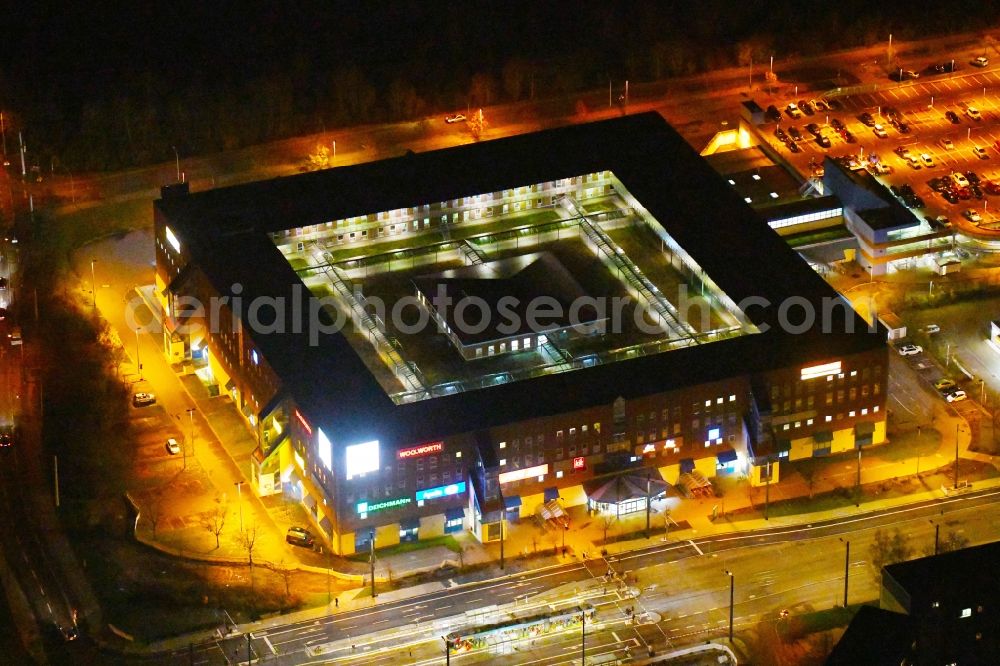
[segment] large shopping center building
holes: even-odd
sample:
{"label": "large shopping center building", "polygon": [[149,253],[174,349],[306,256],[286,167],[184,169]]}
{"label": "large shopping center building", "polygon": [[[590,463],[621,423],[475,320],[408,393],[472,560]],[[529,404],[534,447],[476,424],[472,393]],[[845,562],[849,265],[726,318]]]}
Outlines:
{"label": "large shopping center building", "polygon": [[169,186],[155,205],[156,285],[164,312],[163,350],[240,408],[259,443],[246,472],[258,494],[286,493],[307,508],[317,529],[343,554],[398,542],[468,529],[485,542],[498,539],[504,521],[534,514],[552,503],[622,513],[645,509],[650,497],[723,474],[746,475],[755,486],[777,480],[782,462],[884,443],[888,359],[883,332],[871,329],[742,200],[660,116],[649,113],[192,194],[185,184]]}

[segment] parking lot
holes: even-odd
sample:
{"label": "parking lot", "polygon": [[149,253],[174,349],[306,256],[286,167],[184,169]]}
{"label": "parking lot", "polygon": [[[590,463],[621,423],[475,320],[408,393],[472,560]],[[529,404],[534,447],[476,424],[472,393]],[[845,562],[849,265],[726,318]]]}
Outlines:
{"label": "parking lot", "polygon": [[[781,113],[781,120],[763,133],[802,174],[816,173],[824,156],[851,156],[861,164],[870,164],[873,153],[884,166],[877,175],[889,186],[909,185],[924,204],[915,211],[921,217],[945,216],[961,232],[981,236],[1000,235],[1000,202],[990,206],[989,198],[1000,193],[1000,68],[977,68],[964,62],[955,73],[936,74],[900,83],[887,82],[821,98],[834,108],[811,109],[799,102],[816,102],[809,99],[785,99],[773,104]],[[979,193],[972,188],[956,188],[950,201],[930,187],[930,180],[971,171],[982,181]],[[777,127],[793,138],[798,133],[797,152],[774,136]],[[805,108],[793,119],[788,109],[790,102]],[[987,188],[990,181],[999,187]]]}

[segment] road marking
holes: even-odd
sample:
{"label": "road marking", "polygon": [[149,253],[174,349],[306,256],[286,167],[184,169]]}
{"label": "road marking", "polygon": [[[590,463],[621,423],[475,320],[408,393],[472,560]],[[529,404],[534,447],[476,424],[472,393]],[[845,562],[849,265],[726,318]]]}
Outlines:
{"label": "road marking", "polygon": [[697,551],[699,555],[703,555],[704,553],[703,552],[693,540],[689,540],[688,543]]}
{"label": "road marking", "polygon": [[617,634],[616,632],[612,631],[612,635],[614,638],[615,642],[620,642],[621,640]]}

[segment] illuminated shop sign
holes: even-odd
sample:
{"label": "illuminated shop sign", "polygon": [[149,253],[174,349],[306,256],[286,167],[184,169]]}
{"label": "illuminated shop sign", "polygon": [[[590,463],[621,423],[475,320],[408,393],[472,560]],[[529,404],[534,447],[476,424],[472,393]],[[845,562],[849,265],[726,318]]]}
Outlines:
{"label": "illuminated shop sign", "polygon": [[834,362],[802,368],[800,377],[802,381],[826,376],[836,375],[842,373],[842,365],[841,361]]}
{"label": "illuminated shop sign", "polygon": [[549,464],[543,464],[538,466],[507,472],[499,474],[499,483],[503,484],[534,477],[542,476],[548,472]]}
{"label": "illuminated shop sign", "polygon": [[303,416],[298,410],[294,410],[294,414],[296,418],[305,431],[311,436],[312,434],[312,428]]}
{"label": "illuminated shop sign", "polygon": [[396,457],[401,460],[419,457],[443,451],[444,445],[444,441],[439,441],[399,450]]}
{"label": "illuminated shop sign", "polygon": [[579,470],[584,469],[586,465],[584,457],[577,457],[573,459],[573,470]]}
{"label": "illuminated shop sign", "polygon": [[418,502],[440,498],[463,493],[466,491],[466,482],[463,481],[458,483],[433,488],[424,490],[420,490],[416,492],[416,499]]}
{"label": "illuminated shop sign", "polygon": [[367,473],[376,471],[380,469],[379,440],[375,440],[349,446],[345,450],[345,466],[346,478],[349,480],[356,476],[360,476]]}
{"label": "illuminated shop sign", "polygon": [[332,444],[320,427],[318,430],[318,455],[324,466],[328,470],[332,470]]}
{"label": "illuminated shop sign", "polygon": [[368,501],[359,502],[356,506],[357,513],[362,514],[371,513],[406,505],[412,501],[408,496],[379,502],[366,502]]}

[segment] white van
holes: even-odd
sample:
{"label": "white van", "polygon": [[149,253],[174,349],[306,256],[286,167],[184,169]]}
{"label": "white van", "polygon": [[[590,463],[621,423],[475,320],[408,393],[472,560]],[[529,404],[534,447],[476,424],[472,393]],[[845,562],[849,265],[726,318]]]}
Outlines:
{"label": "white van", "polygon": [[14,327],[12,331],[8,335],[8,337],[12,346],[18,346],[22,345],[21,327]]}

